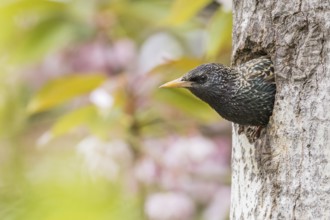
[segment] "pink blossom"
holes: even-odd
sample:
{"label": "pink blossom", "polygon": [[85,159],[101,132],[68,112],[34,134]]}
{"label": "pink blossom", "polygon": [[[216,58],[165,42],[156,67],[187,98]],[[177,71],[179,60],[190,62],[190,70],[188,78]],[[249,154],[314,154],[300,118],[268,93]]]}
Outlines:
{"label": "pink blossom", "polygon": [[210,204],[204,212],[203,215],[204,219],[211,220],[223,220],[228,219],[229,210],[230,204],[230,187],[221,187],[216,193],[213,199]]}
{"label": "pink blossom", "polygon": [[154,161],[149,158],[143,158],[143,159],[139,161],[135,167],[134,172],[135,176],[139,181],[144,183],[147,184],[151,184],[155,182],[156,182],[158,169]]}
{"label": "pink blossom", "polygon": [[195,205],[193,201],[186,195],[181,193],[169,192],[164,193],[157,193],[150,195],[147,199],[145,206],[145,212],[147,216],[148,216],[150,220],[192,220],[195,213]]}
{"label": "pink blossom", "polygon": [[214,143],[202,137],[194,137],[190,138],[181,138],[174,141],[166,152],[163,159],[165,165],[170,168],[179,169],[186,167],[195,163],[201,163],[214,154],[216,150],[216,147]]}
{"label": "pink blossom", "polygon": [[101,140],[96,137],[91,136],[86,138],[79,143],[78,148],[78,152],[83,155],[87,166],[90,170],[92,174],[98,176],[103,176],[111,180],[115,180],[120,173],[126,170],[131,166],[133,158],[132,152],[125,142],[118,140],[107,142]]}

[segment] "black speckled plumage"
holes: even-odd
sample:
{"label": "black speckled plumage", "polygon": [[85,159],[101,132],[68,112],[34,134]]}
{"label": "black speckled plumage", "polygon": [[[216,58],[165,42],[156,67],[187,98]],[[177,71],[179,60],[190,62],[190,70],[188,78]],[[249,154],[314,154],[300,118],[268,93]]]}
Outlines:
{"label": "black speckled plumage", "polygon": [[187,88],[196,96],[210,105],[214,109],[224,118],[228,120],[241,125],[262,126],[267,124],[272,113],[274,103],[276,88],[274,80],[274,72],[273,65],[270,59],[266,57],[263,57],[251,60],[239,66],[230,68],[223,65],[214,63],[204,64],[192,70],[176,81],[175,85],[171,82],[163,85],[163,87],[183,87]]}

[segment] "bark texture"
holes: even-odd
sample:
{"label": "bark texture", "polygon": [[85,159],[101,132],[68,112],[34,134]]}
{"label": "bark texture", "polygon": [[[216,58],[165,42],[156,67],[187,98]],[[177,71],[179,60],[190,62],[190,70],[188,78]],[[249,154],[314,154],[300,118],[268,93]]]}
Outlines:
{"label": "bark texture", "polygon": [[234,0],[233,63],[234,65],[267,53],[272,59],[275,68],[277,91],[274,112],[267,129],[263,130],[260,138],[253,144],[249,144],[244,134],[238,135],[236,124],[233,129],[232,182],[232,196],[231,219],[295,219],[299,220],[310,219],[330,219],[330,0],[279,0],[275,1],[267,0]]}

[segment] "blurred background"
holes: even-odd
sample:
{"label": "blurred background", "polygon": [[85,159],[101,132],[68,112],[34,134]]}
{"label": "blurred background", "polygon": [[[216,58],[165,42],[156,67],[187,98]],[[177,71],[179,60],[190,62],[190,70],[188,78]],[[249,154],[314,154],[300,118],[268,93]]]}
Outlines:
{"label": "blurred background", "polygon": [[231,0],[72,0],[1,0],[0,5],[0,211],[1,220],[99,220],[113,219],[128,220],[132,219],[171,220],[219,220],[228,218],[230,199],[230,169],[231,137],[230,124],[222,119],[210,108],[183,89],[158,89],[159,85],[180,76],[201,63],[210,62],[230,63],[232,18],[231,13]]}

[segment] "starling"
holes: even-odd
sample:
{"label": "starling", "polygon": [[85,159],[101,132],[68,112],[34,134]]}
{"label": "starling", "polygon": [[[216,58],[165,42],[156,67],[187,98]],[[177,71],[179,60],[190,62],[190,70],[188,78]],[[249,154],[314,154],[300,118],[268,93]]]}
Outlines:
{"label": "starling", "polygon": [[273,65],[270,59],[266,57],[261,57],[249,61],[237,67],[227,67],[221,64],[213,63],[203,64],[192,70],[180,78],[169,82],[162,85],[161,88],[181,87],[186,88],[192,92],[197,97],[207,103],[220,115],[224,118],[239,125],[258,126],[264,126],[268,124],[269,118],[272,114],[276,89],[274,78],[274,70]]}

